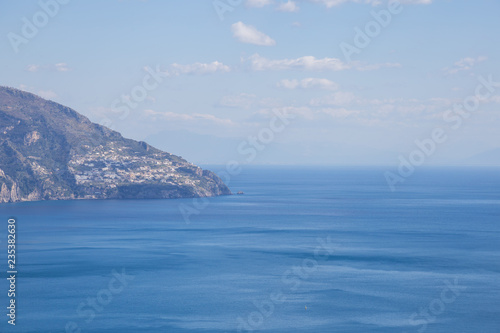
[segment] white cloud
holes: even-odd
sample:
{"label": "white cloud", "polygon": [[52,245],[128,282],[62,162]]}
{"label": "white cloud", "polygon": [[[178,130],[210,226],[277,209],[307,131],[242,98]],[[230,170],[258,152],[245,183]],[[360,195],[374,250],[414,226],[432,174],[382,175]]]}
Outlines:
{"label": "white cloud", "polygon": [[412,4],[430,4],[434,1],[432,0],[401,0],[401,3]]}
{"label": "white cloud", "polygon": [[284,2],[280,4],[277,8],[278,11],[287,12],[298,12],[299,10],[299,8],[296,2],[291,0],[286,1],[288,2]]}
{"label": "white cloud", "polygon": [[455,74],[461,71],[467,71],[472,69],[475,65],[484,61],[488,58],[484,56],[480,56],[476,58],[474,58],[468,57],[460,59],[459,61],[455,62],[453,66],[444,68],[443,70],[445,73],[450,75]]}
{"label": "white cloud", "polygon": [[57,71],[64,72],[69,71],[68,65],[65,63],[58,63],[54,65],[55,70]]}
{"label": "white cloud", "polygon": [[192,117],[193,120],[206,120],[222,125],[234,125],[233,121],[229,119],[225,118],[219,118],[213,115],[209,114],[204,114],[195,113]]}
{"label": "white cloud", "polygon": [[365,71],[376,70],[383,68],[399,68],[403,66],[399,63],[392,63],[386,62],[388,63],[383,63],[366,65],[359,63],[355,63],[354,66],[357,70],[361,71]]}
{"label": "white cloud", "polygon": [[313,119],[314,112],[308,107],[304,106],[297,107],[293,106],[283,106],[285,107],[280,107],[260,109],[260,110],[254,113],[254,117],[267,119],[272,118],[276,116],[276,112],[280,113],[297,115],[309,120]]}
{"label": "white cloud", "polygon": [[344,108],[313,108],[305,106],[287,106],[283,107],[275,108],[270,108],[262,109],[254,113],[254,118],[262,118],[266,119],[274,116],[276,111],[283,113],[292,114],[301,118],[308,121],[323,120],[325,119],[325,114],[329,118],[340,119],[344,119],[348,117],[360,114],[362,113],[358,110],[351,110]]}
{"label": "white cloud", "polygon": [[175,63],[171,65],[172,72],[175,74],[199,74],[197,75],[219,72],[228,72],[231,70],[229,66],[223,64],[222,62],[215,61],[211,63],[200,63],[198,62],[193,64],[183,65]]}
{"label": "white cloud", "polygon": [[257,96],[253,94],[241,93],[240,94],[234,95],[230,95],[222,97],[218,104],[221,106],[225,107],[236,108],[241,108],[248,109],[253,106],[256,101],[257,97]]}
{"label": "white cloud", "polygon": [[277,87],[282,87],[288,89],[297,89],[295,88],[311,89],[316,88],[328,90],[337,90],[339,85],[332,81],[327,79],[317,78],[306,78],[299,81],[299,80],[295,79],[291,80],[284,79],[277,83]]}
{"label": "white cloud", "polygon": [[[356,99],[354,103],[367,107],[371,112],[372,116],[386,119],[390,114],[393,119],[396,119],[393,117],[402,117],[405,119],[417,119],[421,120],[436,119],[441,119],[444,111],[451,107],[452,104],[459,102],[459,100],[437,97],[438,98],[420,99],[410,98],[382,99]],[[411,126],[409,122],[407,126]]]}
{"label": "white cloud", "polygon": [[334,7],[344,3],[347,2],[352,1],[350,0],[311,0],[312,2],[319,3],[324,5],[328,8]]}
{"label": "white cloud", "polygon": [[279,87],[282,87],[290,90],[298,88],[300,85],[300,81],[296,79],[291,80],[285,79],[284,79],[277,83],[278,88]]}
{"label": "white cloud", "polygon": [[58,94],[52,90],[41,90],[35,87],[26,85],[24,84],[20,84],[18,89],[32,93],[41,97],[45,99],[53,99],[58,97]]}
{"label": "white cloud", "polygon": [[41,66],[32,64],[27,66],[27,70],[31,72],[36,72],[41,68],[39,67]]}
{"label": "white cloud", "polygon": [[490,102],[500,104],[500,95],[494,95],[492,96],[484,102]]}
{"label": "white cloud", "polygon": [[253,70],[255,71],[274,70],[300,70],[323,71],[338,71],[350,69],[353,69],[361,71],[376,70],[383,68],[401,67],[401,64],[397,63],[389,63],[373,64],[367,65],[360,62],[356,62],[346,63],[337,58],[328,58],[318,59],[313,56],[305,56],[294,59],[285,59],[273,60],[263,57],[258,54],[254,54],[247,59],[243,59],[243,61],[249,61]]}
{"label": "white cloud", "polygon": [[277,43],[274,40],[265,34],[259,31],[255,27],[248,25],[246,25],[240,21],[232,25],[231,29],[234,37],[238,39],[240,42],[245,43],[263,46],[273,46]]}
{"label": "white cloud", "polygon": [[57,63],[53,65],[46,65],[42,66],[42,65],[31,64],[27,66],[26,70],[30,71],[31,72],[37,72],[41,70],[45,70],[62,72],[66,72],[70,70],[67,63]]}
{"label": "white cloud", "polygon": [[[418,127],[420,121],[434,121],[436,118],[442,120],[443,112],[450,108],[451,105],[460,101],[446,98],[434,98],[426,99],[404,98],[372,99],[364,99],[357,96],[350,92],[339,91],[317,99],[312,99],[308,105],[281,106],[279,110],[285,110],[298,116],[305,120],[312,121],[326,121],[329,119],[336,121],[344,119],[351,121],[355,121],[362,125],[370,124],[379,126],[391,124],[400,124],[397,126],[412,127]],[[272,115],[272,109],[268,108],[264,108],[253,114],[257,117],[265,118]],[[496,96],[488,101],[500,103],[500,96]],[[293,87],[294,83],[300,84],[300,81],[294,82],[290,80]]]}
{"label": "white cloud", "polygon": [[317,59],[313,56],[306,56],[295,59],[288,59],[272,60],[262,57],[258,54],[253,54],[249,59],[253,70],[259,71],[266,70],[288,70],[292,69],[307,70],[329,70],[338,71],[350,68],[349,65],[336,58],[329,58]]}
{"label": "white cloud", "polygon": [[249,7],[260,8],[271,4],[274,2],[271,0],[246,0],[246,6]]}
{"label": "white cloud", "polygon": [[339,91],[327,96],[321,98],[317,98],[313,99],[310,101],[310,105],[314,106],[333,105],[339,106],[342,105],[347,105],[354,101],[355,97],[354,93],[349,92],[345,92]]}
{"label": "white cloud", "polygon": [[161,119],[163,120],[176,121],[193,122],[206,121],[217,124],[221,125],[230,126],[234,125],[233,120],[223,118],[219,118],[213,115],[209,114],[193,113],[195,114],[184,114],[166,111],[164,112],[159,112],[152,110],[148,109],[143,112],[148,116],[149,116],[155,120]]}
{"label": "white cloud", "polygon": [[320,113],[326,114],[334,118],[346,118],[350,116],[359,114],[361,112],[357,110],[348,110],[344,108],[324,108],[320,110]]}
{"label": "white cloud", "polygon": [[[368,5],[376,6],[380,5],[385,2],[381,0],[310,0],[308,1],[320,4],[321,4],[327,7],[327,8],[331,8],[348,2],[359,3],[370,4]],[[406,4],[430,4],[434,1],[432,0],[400,0],[401,3]]]}
{"label": "white cloud", "polygon": [[361,3],[370,4],[374,6],[380,5],[382,2],[379,0],[309,0],[312,2],[321,4],[327,7],[327,8],[331,8],[345,3],[350,2]]}
{"label": "white cloud", "polygon": [[249,109],[253,107],[276,107],[282,105],[281,101],[276,98],[259,98],[254,94],[242,93],[224,96],[220,100],[215,106],[222,107],[234,108],[245,109]]}
{"label": "white cloud", "polygon": [[53,99],[58,97],[58,96],[54,91],[50,90],[39,90],[36,94],[40,96],[45,99]]}

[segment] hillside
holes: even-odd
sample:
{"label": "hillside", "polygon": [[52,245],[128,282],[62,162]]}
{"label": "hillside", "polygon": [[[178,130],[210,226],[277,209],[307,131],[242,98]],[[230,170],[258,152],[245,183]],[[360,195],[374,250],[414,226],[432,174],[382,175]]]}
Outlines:
{"label": "hillside", "polygon": [[105,127],[91,122],[88,118],[67,107],[41,98],[35,95],[12,88],[0,87],[0,202],[34,201],[39,200],[161,198],[202,197],[232,194],[229,188],[211,171],[203,170],[179,157],[157,149],[145,143],[123,138],[120,134]]}

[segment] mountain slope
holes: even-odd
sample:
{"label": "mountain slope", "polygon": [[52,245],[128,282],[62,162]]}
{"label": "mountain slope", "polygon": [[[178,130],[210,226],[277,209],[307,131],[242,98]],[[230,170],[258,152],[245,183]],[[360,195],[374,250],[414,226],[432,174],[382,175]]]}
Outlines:
{"label": "mountain slope", "polygon": [[123,138],[119,133],[94,123],[70,108],[41,98],[35,95],[12,88],[0,87],[0,202],[70,199],[172,198],[213,196],[231,194],[226,185],[213,173],[198,167],[177,156],[159,150],[145,143]]}

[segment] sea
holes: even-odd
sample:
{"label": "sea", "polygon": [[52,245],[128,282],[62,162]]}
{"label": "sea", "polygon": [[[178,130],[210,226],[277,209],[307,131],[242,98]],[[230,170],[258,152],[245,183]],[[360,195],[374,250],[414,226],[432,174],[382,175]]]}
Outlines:
{"label": "sea", "polygon": [[[0,204],[0,332],[96,332],[100,333],[177,332],[266,332],[270,333],[397,332],[453,332],[500,333],[500,168],[422,167],[391,190],[384,175],[386,167],[325,167],[243,166],[241,172],[226,179],[232,191],[245,194],[201,199],[147,200],[89,200],[34,202]],[[15,274],[9,274],[7,251],[9,220],[15,225]],[[12,325],[11,299],[15,301],[15,320]],[[220,172],[224,167],[210,166],[213,171]],[[13,285],[16,297],[8,297]]]}

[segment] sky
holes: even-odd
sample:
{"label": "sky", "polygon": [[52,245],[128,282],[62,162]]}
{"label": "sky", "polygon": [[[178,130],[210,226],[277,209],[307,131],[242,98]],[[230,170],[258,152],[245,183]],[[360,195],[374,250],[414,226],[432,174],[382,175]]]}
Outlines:
{"label": "sky", "polygon": [[119,131],[126,137],[145,141],[159,148],[201,164],[224,164],[232,160],[244,164],[339,165],[400,165],[404,159],[415,165],[468,163],[478,154],[483,158],[500,147],[500,68],[498,64],[500,46],[498,42],[500,2],[495,0],[408,0],[399,2],[383,0],[170,0],[68,0],[14,1],[0,0],[0,84],[28,91],[70,107],[94,121]]}

